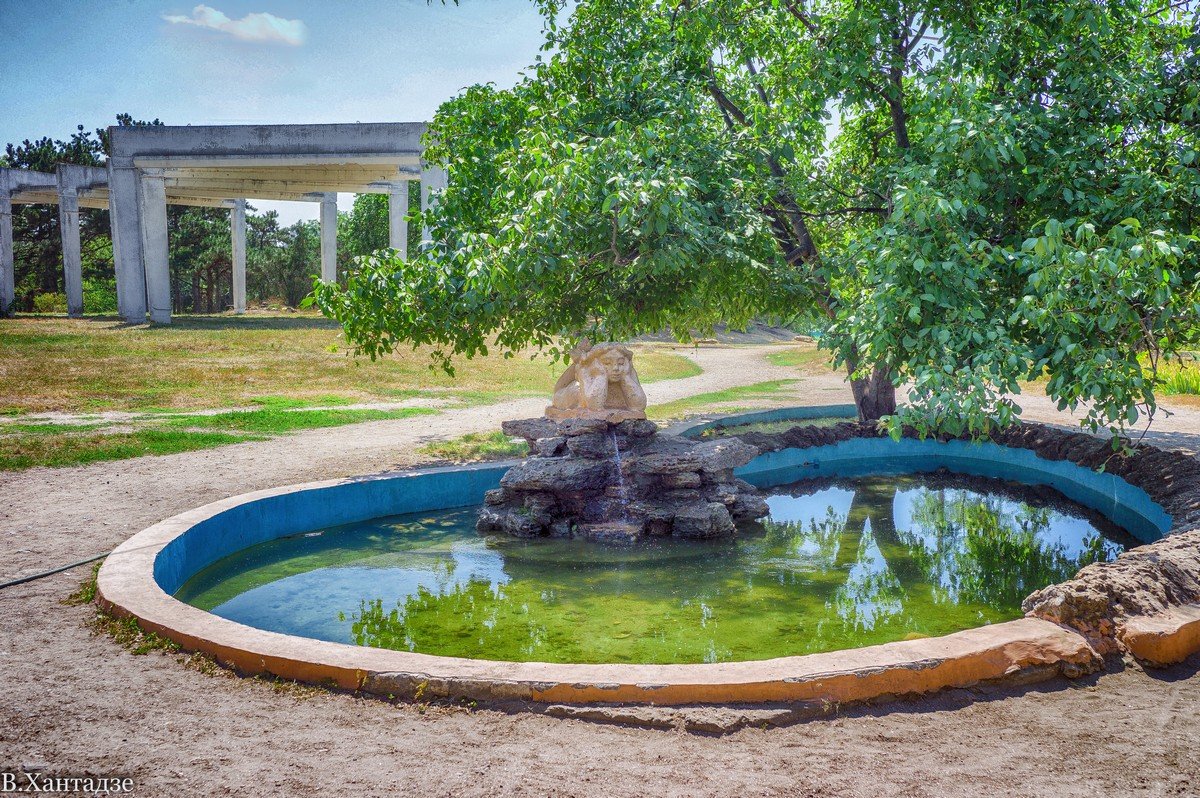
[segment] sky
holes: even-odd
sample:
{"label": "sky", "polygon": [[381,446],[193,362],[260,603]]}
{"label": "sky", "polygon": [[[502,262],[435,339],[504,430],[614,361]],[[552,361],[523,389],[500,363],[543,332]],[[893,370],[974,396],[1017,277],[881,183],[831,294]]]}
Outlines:
{"label": "sky", "polygon": [[[537,57],[542,40],[542,21],[530,0],[462,0],[458,6],[438,0],[206,0],[203,4],[182,0],[0,0],[0,144],[47,136],[66,139],[79,123],[90,129],[114,124],[118,112],[171,125],[305,123],[372,121],[428,121],[440,104],[471,84],[489,82],[508,88]],[[256,208],[279,210],[283,224],[317,216],[317,204],[251,201]],[[343,194],[338,203],[346,209],[353,198]]]}

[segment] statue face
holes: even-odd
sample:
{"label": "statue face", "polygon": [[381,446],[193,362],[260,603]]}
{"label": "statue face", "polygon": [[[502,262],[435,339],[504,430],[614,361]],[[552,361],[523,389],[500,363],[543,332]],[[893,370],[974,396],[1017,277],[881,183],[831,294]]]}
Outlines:
{"label": "statue face", "polygon": [[610,381],[623,379],[627,374],[630,366],[629,361],[623,353],[616,349],[611,349],[600,355],[600,361],[603,365]]}

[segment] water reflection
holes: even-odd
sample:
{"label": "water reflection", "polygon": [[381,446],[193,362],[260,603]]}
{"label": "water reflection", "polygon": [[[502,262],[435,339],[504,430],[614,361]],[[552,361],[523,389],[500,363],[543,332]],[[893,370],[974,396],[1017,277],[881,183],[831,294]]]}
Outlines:
{"label": "water reflection", "polygon": [[180,596],[223,616],[264,628],[365,645],[448,655],[503,659],[591,662],[694,662],[760,658],[827,650],[946,632],[1020,616],[1020,599],[1036,588],[1067,578],[1086,563],[1111,559],[1125,547],[1121,534],[1077,508],[988,482],[932,477],[889,478],[822,484],[802,483],[770,496],[771,518],[733,539],[713,542],[659,541],[631,548],[600,546],[586,541],[479,538],[471,530],[472,511],[445,513],[430,519],[384,519],[367,525],[329,530],[318,539],[272,542],[224,560],[184,586]]}

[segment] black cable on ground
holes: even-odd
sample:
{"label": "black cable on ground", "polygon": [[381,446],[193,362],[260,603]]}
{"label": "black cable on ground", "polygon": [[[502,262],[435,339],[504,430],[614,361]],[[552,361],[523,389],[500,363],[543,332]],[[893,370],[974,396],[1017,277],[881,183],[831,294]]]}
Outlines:
{"label": "black cable on ground", "polygon": [[111,552],[107,552],[95,556],[58,567],[54,569],[8,581],[0,584],[0,590],[33,581],[103,559],[108,556]]}

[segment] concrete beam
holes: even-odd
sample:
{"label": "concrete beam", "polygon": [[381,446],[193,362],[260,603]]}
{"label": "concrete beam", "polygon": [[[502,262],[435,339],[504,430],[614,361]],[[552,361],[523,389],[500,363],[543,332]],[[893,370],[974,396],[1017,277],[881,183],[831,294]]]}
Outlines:
{"label": "concrete beam", "polygon": [[207,203],[212,207],[229,207],[230,198],[242,196],[249,199],[293,201],[319,201],[324,192],[314,192],[311,188],[301,192],[248,191],[244,186],[232,184],[226,188],[220,189],[197,187],[176,187],[168,189],[167,198],[168,204],[177,204],[181,205]]}
{"label": "concrete beam", "polygon": [[242,179],[235,177],[207,178],[180,178],[166,177],[166,186],[168,193],[182,195],[201,193],[210,196],[240,196],[255,197],[261,194],[280,195],[301,195],[314,192],[323,193],[385,193],[388,189],[389,183],[381,184],[377,181],[334,180],[328,179],[306,181],[301,179],[291,180],[272,180]]}
{"label": "concrete beam", "polygon": [[182,181],[201,180],[237,180],[296,181],[314,184],[325,183],[335,184],[343,182],[359,183],[386,182],[402,179],[415,179],[419,173],[419,160],[416,153],[404,156],[404,160],[412,160],[411,166],[400,166],[395,163],[373,164],[346,163],[330,164],[279,166],[270,167],[233,165],[212,165],[201,167],[145,167],[150,168],[162,168],[165,177]]}
{"label": "concrete beam", "polygon": [[57,164],[56,169],[56,183],[59,188],[68,187],[81,194],[86,190],[108,189],[108,173],[106,168],[71,164]]}
{"label": "concrete beam", "polygon": [[57,189],[57,179],[55,174],[7,167],[0,167],[0,188],[10,195],[13,199],[24,192],[47,192],[53,195]]}
{"label": "concrete beam", "polygon": [[393,184],[389,192],[389,246],[400,253],[401,257],[407,259],[408,255],[408,223],[407,218],[409,206],[409,184],[406,180]]}
{"label": "concrete beam", "polygon": [[170,323],[172,309],[165,185],[162,177],[154,174],[142,174],[139,179],[141,235],[148,312],[152,323]]}
{"label": "concrete beam", "polygon": [[80,317],[83,313],[83,300],[81,250],[79,205],[76,189],[65,185],[60,190],[58,208],[59,206],[60,230],[64,276],[64,282],[68,313],[72,317]]}
{"label": "concrete beam", "polygon": [[232,209],[236,201],[230,199],[218,197],[182,197],[168,193],[166,199],[168,205]]}
{"label": "concrete beam", "polygon": [[191,162],[205,167],[219,162],[244,163],[256,158],[279,165],[312,164],[315,158],[325,158],[327,163],[362,162],[366,158],[375,158],[377,163],[395,159],[398,153],[418,153],[422,150],[421,139],[427,127],[425,123],[347,123],[341,124],[190,126],[112,127],[108,129],[114,158],[138,158],[138,167],[166,166],[164,161],[181,166]]}
{"label": "concrete beam", "polygon": [[331,283],[336,282],[337,276],[337,197],[336,193],[325,193],[321,201],[320,212],[320,228],[321,278],[324,282]]}
{"label": "concrete beam", "polygon": [[232,261],[232,288],[234,312],[239,315],[246,311],[246,234],[247,230],[246,217],[246,200],[241,199],[236,201],[231,211]]}

